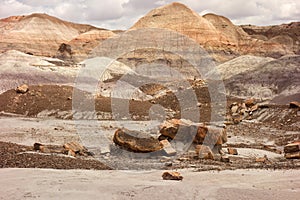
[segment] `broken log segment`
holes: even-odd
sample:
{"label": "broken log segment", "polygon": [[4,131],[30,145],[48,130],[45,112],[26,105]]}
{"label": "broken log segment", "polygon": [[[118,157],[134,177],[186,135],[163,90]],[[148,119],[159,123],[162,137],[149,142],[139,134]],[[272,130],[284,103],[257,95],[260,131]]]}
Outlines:
{"label": "broken log segment", "polygon": [[149,152],[153,152],[161,150],[163,146],[159,141],[159,140],[145,133],[137,131],[129,130],[124,128],[122,129],[117,129],[114,135],[113,139],[114,143],[130,151],[137,152],[145,153]]}
{"label": "broken log segment", "polygon": [[208,144],[219,145],[223,144],[227,142],[227,137],[226,130],[224,127],[220,127],[213,125],[205,125],[201,123],[195,123],[188,120],[180,119],[171,119],[173,120],[168,120],[163,123],[160,128],[160,132],[161,134],[160,138],[162,138],[162,136],[169,138],[172,140],[176,137],[177,140],[184,141],[192,141],[197,144],[204,144],[202,143]]}

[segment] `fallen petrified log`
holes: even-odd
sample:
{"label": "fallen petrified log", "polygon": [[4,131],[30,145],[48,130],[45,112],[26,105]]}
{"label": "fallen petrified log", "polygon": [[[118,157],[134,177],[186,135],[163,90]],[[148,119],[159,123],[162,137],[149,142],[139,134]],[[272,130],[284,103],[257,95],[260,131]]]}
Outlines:
{"label": "fallen petrified log", "polygon": [[88,156],[93,154],[90,152],[83,146],[77,142],[68,142],[70,143],[65,143],[65,144],[61,146],[59,145],[46,145],[39,143],[34,143],[33,148],[34,146],[34,150],[39,151],[42,153],[51,153],[66,154],[74,157],[78,155],[83,156]]}
{"label": "fallen petrified log", "polygon": [[129,151],[145,153],[149,152],[153,152],[161,150],[163,146],[159,141],[159,140],[153,137],[152,137],[145,133],[137,131],[134,131],[123,128],[124,129],[117,129],[115,133],[113,139],[114,143]]}
{"label": "fallen petrified log", "polygon": [[285,147],[284,145],[284,149],[285,157],[288,159],[300,159],[300,141],[298,141],[291,143],[286,145]]}
{"label": "fallen petrified log", "polygon": [[186,142],[187,141],[192,141],[197,144],[205,144],[210,146],[213,145],[221,145],[227,142],[227,137],[226,130],[224,127],[220,127],[213,125],[206,125],[199,123],[195,123],[187,120],[181,119],[180,120],[176,119],[166,121],[161,125],[160,130],[161,136],[158,138],[169,138],[167,139],[172,140],[174,139]]}

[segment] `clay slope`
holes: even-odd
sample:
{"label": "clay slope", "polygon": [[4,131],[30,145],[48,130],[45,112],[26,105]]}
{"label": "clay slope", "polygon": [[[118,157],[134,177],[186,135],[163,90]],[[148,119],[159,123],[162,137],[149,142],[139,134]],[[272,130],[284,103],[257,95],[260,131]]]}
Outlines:
{"label": "clay slope", "polygon": [[48,56],[50,57],[55,55],[59,47],[62,43],[66,43],[71,40],[83,33],[92,30],[99,30],[92,26],[88,25],[84,25],[67,22],[54,17],[50,16],[46,14],[33,14],[26,16],[15,16],[3,19],[0,20],[0,48],[2,53],[8,50],[17,50],[35,55]]}
{"label": "clay slope", "polygon": [[251,58],[247,57],[240,57],[216,67],[223,73],[225,86],[228,93],[228,95],[248,98],[251,97],[262,99],[269,99],[269,100],[280,97],[282,103],[287,103],[292,100],[299,101],[300,93],[300,75],[299,70],[300,56],[284,56],[279,59],[275,59],[256,57],[252,56]]}
{"label": "clay slope", "polygon": [[25,53],[13,50],[0,54],[0,80],[1,78],[0,87],[0,93],[1,93],[7,90],[16,88],[17,86],[25,83],[28,84],[65,84],[72,85],[79,69],[75,67],[65,67],[64,61],[55,58],[43,57],[25,54]]}
{"label": "clay slope", "polygon": [[300,54],[300,22],[291,22],[293,23],[279,25],[269,26],[262,26],[246,25],[242,25],[243,30],[248,33],[251,37],[256,38],[267,41],[271,41],[279,43],[283,45],[288,49],[292,49],[295,54]]}
{"label": "clay slope", "polygon": [[209,14],[202,17],[184,5],[179,3],[173,3],[153,10],[140,19],[131,29],[148,28],[164,28],[173,30],[188,36],[196,41],[207,50],[215,55],[214,57],[218,60],[222,62],[244,54],[250,54],[266,56],[279,57],[291,52],[288,50],[283,48],[281,44],[274,42],[266,42],[249,37],[249,35],[240,28],[232,24],[230,20],[224,17],[212,14]]}
{"label": "clay slope", "polygon": [[89,53],[103,41],[107,39],[116,35],[114,32],[107,30],[102,30],[94,29],[87,32],[81,34],[66,43],[63,43],[60,47],[57,52],[56,57],[65,60],[70,60],[68,61],[78,62],[82,61],[87,58]]}

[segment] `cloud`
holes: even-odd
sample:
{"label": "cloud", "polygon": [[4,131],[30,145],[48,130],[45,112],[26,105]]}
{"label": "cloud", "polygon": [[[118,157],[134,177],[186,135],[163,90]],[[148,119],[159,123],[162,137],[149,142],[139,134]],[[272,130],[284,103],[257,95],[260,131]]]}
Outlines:
{"label": "cloud", "polygon": [[[115,29],[125,29],[131,27],[139,18],[147,13],[153,8],[173,2],[173,0],[111,0],[107,1],[89,0],[54,0],[50,1],[34,0],[3,0],[0,5],[0,18],[7,17],[13,15],[22,15],[36,12],[47,13],[65,20],[81,23],[88,23],[106,28]],[[205,14],[210,12],[227,17],[237,24],[247,24],[264,25],[286,23],[299,20],[300,12],[300,1],[296,0],[240,0],[212,0],[208,1],[190,0],[178,0],[183,3],[200,14]]]}

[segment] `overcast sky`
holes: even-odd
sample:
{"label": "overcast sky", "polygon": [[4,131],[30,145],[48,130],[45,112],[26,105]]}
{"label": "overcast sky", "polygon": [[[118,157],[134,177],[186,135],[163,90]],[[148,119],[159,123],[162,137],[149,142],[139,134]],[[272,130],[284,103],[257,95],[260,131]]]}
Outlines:
{"label": "overcast sky", "polygon": [[[0,0],[0,18],[3,18],[14,15],[20,15],[34,13],[46,13],[60,18],[69,21],[81,23],[88,23],[100,27],[111,29],[126,29],[133,25],[139,18],[148,13],[151,9],[173,2],[172,0],[48,0]],[[268,25],[286,23],[294,21],[300,21],[300,0],[180,0],[176,1],[183,3],[201,15],[211,12],[217,14],[225,16],[232,20],[236,24]]]}

